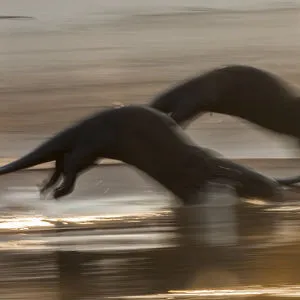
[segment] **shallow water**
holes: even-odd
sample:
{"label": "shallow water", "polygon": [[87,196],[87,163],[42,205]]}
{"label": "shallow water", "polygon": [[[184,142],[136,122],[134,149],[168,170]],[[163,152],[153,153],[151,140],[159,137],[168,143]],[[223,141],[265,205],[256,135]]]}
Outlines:
{"label": "shallow water", "polygon": [[[139,296],[143,299],[214,299],[219,295],[223,298],[242,297],[251,295],[257,299],[263,295],[281,297],[285,294],[295,295],[299,292],[298,251],[299,247],[300,209],[297,200],[286,199],[282,204],[263,203],[258,201],[242,202],[229,190],[212,188],[204,202],[191,208],[183,208],[166,192],[149,180],[139,176],[132,170],[125,167],[108,167],[89,172],[80,179],[73,194],[58,202],[50,198],[40,199],[36,185],[46,176],[46,171],[30,171],[4,176],[0,184],[0,199],[2,215],[0,219],[0,299],[102,299]],[[97,178],[101,177],[101,183],[96,184]]]}
{"label": "shallow water", "polygon": [[[36,185],[47,175],[45,171],[28,171],[0,177],[0,299],[49,299],[53,300],[104,299],[109,297],[145,299],[187,299],[244,298],[248,296],[259,299],[299,296],[299,215],[298,194],[278,206],[241,203],[227,191],[211,193],[209,202],[189,209],[180,208],[170,195],[150,182],[121,167],[92,171],[80,179],[74,193],[62,201],[40,199]],[[20,156],[34,147],[38,140],[44,140],[49,134],[91,111],[118,101],[126,103],[144,103],[156,93],[178,80],[220,64],[245,63],[268,69],[284,77],[293,85],[299,86],[299,1],[253,0],[236,1],[164,0],[143,2],[134,0],[121,1],[15,0],[0,0],[0,15],[28,15],[35,19],[0,20],[0,61],[1,65],[0,104],[1,156]],[[297,146],[286,145],[282,137],[275,137],[230,119],[218,116],[194,124],[194,129],[188,131],[201,145],[211,147],[230,157],[291,157]],[[296,173],[298,166],[291,161],[284,169],[274,166],[275,173],[281,176]]]}
{"label": "shallow water", "polygon": [[[179,81],[214,67],[233,63],[248,64],[271,71],[282,77],[293,86],[299,89],[299,77],[298,55],[300,50],[299,35],[299,1],[278,1],[274,0],[246,1],[149,1],[72,1],[2,0],[0,4],[1,15],[29,15],[36,19],[0,20],[0,57],[1,69],[0,92],[0,156],[15,157],[21,155],[55,132],[102,107],[106,107],[115,102],[130,103],[146,103],[150,98]],[[186,132],[203,146],[211,147],[229,157],[289,157],[297,155],[297,147],[287,139],[238,120],[217,115],[200,118]],[[253,147],[253,139],[261,147]]]}

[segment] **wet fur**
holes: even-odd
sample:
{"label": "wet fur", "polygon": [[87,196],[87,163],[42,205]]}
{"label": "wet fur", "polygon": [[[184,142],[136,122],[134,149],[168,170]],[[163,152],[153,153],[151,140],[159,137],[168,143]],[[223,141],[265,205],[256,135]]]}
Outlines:
{"label": "wet fur", "polygon": [[13,172],[39,164],[51,161],[56,161],[55,169],[51,177],[43,185],[41,189],[42,193],[55,186],[62,177],[62,182],[54,191],[53,197],[57,199],[71,193],[75,186],[76,180],[80,173],[86,171],[93,166],[96,160],[103,158],[109,158],[119,160],[135,167],[154,179],[163,186],[169,190],[186,204],[192,203],[197,197],[199,190],[204,189],[205,185],[209,180],[224,179],[233,184],[239,196],[244,197],[258,197],[273,200],[281,199],[281,190],[276,182],[248,168],[241,166],[226,159],[212,155],[211,151],[194,145],[170,117],[151,108],[133,105],[119,108],[106,109],[81,121],[57,134],[28,154],[18,160],[4,166],[0,168],[0,175]]}
{"label": "wet fur", "polygon": [[[246,120],[271,131],[290,136],[296,138],[299,143],[300,139],[300,98],[296,96],[290,88],[280,79],[274,75],[266,71],[249,66],[239,65],[232,65],[230,66],[214,69],[179,84],[163,93],[154,99],[150,104],[151,107],[170,115],[176,122],[182,126],[186,126],[201,114],[208,112],[212,112],[234,116]],[[278,179],[279,183],[288,185],[300,182],[300,176],[284,179]]]}

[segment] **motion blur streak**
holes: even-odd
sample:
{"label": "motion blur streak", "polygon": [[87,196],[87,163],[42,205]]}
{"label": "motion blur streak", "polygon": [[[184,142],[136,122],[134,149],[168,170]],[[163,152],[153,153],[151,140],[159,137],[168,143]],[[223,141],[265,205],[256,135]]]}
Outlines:
{"label": "motion blur streak", "polygon": [[131,300],[148,299],[154,299],[158,300],[171,299],[181,300],[186,299],[200,299],[205,297],[205,299],[213,298],[218,297],[223,297],[238,298],[248,296],[264,296],[287,297],[300,297],[300,286],[291,286],[271,287],[267,288],[256,286],[253,287],[249,286],[242,289],[224,289],[216,290],[212,289],[202,290],[196,290],[174,291],[170,291],[166,294],[160,294],[140,296],[116,297],[109,297],[112,299],[120,300],[125,299]]}

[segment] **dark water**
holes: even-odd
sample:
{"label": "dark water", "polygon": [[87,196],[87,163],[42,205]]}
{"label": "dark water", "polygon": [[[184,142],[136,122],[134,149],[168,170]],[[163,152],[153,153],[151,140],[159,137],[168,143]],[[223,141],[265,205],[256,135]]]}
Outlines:
{"label": "dark water", "polygon": [[[299,249],[300,207],[295,200],[275,206],[258,202],[242,202],[227,190],[213,187],[203,204],[188,208],[179,207],[173,199],[150,182],[140,177],[133,171],[120,167],[93,171],[80,181],[73,195],[60,202],[39,199],[35,185],[46,175],[41,171],[21,172],[4,177],[0,184],[2,216],[0,222],[0,299],[109,299],[113,297],[120,299],[177,299],[226,299],[251,297],[255,299],[295,297],[300,294]],[[96,178],[101,176],[102,184],[95,185],[91,178]]]}

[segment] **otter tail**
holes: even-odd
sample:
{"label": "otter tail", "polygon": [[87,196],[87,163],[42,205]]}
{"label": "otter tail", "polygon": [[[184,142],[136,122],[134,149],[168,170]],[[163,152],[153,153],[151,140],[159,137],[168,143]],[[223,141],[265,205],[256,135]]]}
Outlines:
{"label": "otter tail", "polygon": [[2,175],[13,172],[23,169],[27,168],[43,163],[49,162],[55,160],[58,153],[63,151],[68,140],[66,134],[61,134],[54,137],[41,145],[31,152],[17,160],[10,163],[1,167],[0,168],[0,175]]}

